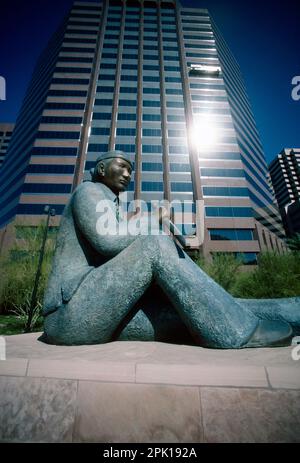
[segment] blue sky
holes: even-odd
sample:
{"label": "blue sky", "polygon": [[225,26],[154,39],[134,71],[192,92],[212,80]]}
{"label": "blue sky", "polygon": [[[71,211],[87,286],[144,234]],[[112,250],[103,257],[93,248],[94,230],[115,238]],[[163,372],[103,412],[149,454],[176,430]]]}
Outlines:
{"label": "blue sky", "polygon": [[[294,101],[291,96],[292,88],[291,80],[295,76],[300,76],[300,42],[299,38],[300,8],[300,0],[289,0],[279,3],[268,0],[263,2],[256,0],[249,2],[233,0],[182,0],[185,6],[208,8],[239,64],[244,78],[248,94],[268,163],[285,147],[300,147],[300,100]],[[1,0],[0,55],[0,76],[5,77],[7,88],[7,101],[0,101],[0,122],[12,122],[16,119],[38,56],[72,4],[72,0]]]}

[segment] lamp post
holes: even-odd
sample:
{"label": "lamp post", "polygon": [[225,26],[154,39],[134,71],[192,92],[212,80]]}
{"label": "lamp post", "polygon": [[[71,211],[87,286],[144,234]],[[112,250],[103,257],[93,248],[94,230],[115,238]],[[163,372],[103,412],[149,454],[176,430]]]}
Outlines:
{"label": "lamp post", "polygon": [[35,305],[36,307],[38,286],[41,274],[41,270],[44,256],[45,248],[49,226],[50,216],[55,216],[56,211],[53,207],[51,210],[50,206],[46,205],[43,212],[47,213],[47,217],[46,226],[44,232],[42,244],[40,251],[39,260],[33,289],[31,299],[30,307],[27,321],[25,329],[25,333],[31,332],[31,326]]}

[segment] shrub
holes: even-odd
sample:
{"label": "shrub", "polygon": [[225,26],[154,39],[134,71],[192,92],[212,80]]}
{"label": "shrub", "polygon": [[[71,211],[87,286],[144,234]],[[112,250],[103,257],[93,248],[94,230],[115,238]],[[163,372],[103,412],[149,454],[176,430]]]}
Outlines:
{"label": "shrub", "polygon": [[236,297],[247,298],[269,298],[294,297],[300,295],[300,253],[296,252],[280,255],[276,253],[268,252],[259,255],[257,268],[251,272],[239,274],[234,284],[231,289],[231,293]]}
{"label": "shrub", "polygon": [[[36,275],[42,239],[45,229],[45,225],[41,225],[35,229],[29,230],[21,245],[15,246],[10,252],[9,256],[2,258],[0,264],[0,279],[1,283],[0,294],[0,313],[15,313],[25,324],[27,319],[30,306],[32,292]],[[43,262],[41,276],[39,282],[36,307],[34,307],[34,316],[33,320],[35,324],[40,318],[43,296],[48,276],[51,268],[51,264],[54,248],[54,241],[52,238],[47,240]]]}
{"label": "shrub", "polygon": [[196,262],[205,272],[227,291],[230,291],[234,285],[236,281],[238,273],[242,265],[242,261],[238,259],[233,255],[229,253],[214,253],[212,262],[207,262],[202,258],[198,258]]}
{"label": "shrub", "polygon": [[216,253],[212,262],[205,261],[203,258],[197,258],[195,261],[204,271],[226,290],[235,297],[244,298],[271,298],[294,297],[300,295],[300,252],[296,251],[283,254],[272,252],[261,253],[258,258],[258,264],[254,269],[252,268],[247,271],[242,271],[242,262],[237,260],[231,253]]}
{"label": "shrub", "polygon": [[300,251],[300,233],[296,233],[291,237],[288,239],[287,238],[287,243],[289,247],[292,251]]}

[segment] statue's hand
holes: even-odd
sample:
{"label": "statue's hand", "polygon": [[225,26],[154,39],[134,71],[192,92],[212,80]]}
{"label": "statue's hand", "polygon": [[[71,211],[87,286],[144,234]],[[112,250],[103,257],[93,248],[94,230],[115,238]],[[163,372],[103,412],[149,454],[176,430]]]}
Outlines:
{"label": "statue's hand", "polygon": [[152,213],[157,219],[161,225],[164,222],[168,222],[170,218],[170,210],[162,206],[159,207],[159,208]]}

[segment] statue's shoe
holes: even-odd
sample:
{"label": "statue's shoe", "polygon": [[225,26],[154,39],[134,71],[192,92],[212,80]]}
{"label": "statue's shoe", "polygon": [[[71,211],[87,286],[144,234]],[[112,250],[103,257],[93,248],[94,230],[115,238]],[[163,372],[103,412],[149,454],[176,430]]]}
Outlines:
{"label": "statue's shoe", "polygon": [[259,320],[258,326],[250,339],[246,344],[242,346],[243,348],[258,347],[273,347],[286,346],[291,345],[291,341],[293,336],[293,331],[291,326],[287,322],[275,320]]}
{"label": "statue's shoe", "polygon": [[236,299],[236,302],[245,307],[255,314],[259,319],[266,320],[278,320],[288,322],[291,326],[293,330],[293,335],[296,336],[300,335],[300,297],[292,297],[288,298],[264,299]]}

